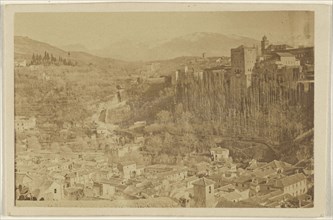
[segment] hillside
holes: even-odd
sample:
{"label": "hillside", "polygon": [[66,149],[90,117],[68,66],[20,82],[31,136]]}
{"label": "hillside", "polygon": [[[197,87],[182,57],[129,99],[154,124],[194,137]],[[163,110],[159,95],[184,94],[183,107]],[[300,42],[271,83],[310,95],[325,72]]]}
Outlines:
{"label": "hillside", "polygon": [[105,66],[117,64],[118,65],[123,65],[127,62],[120,61],[109,58],[103,58],[84,52],[70,51],[66,51],[58,48],[49,44],[31,39],[27,37],[15,36],[14,41],[14,52],[15,60],[24,59],[29,63],[33,54],[39,54],[43,55],[45,51],[57,58],[60,57],[74,61],[78,61],[78,65],[92,65]]}

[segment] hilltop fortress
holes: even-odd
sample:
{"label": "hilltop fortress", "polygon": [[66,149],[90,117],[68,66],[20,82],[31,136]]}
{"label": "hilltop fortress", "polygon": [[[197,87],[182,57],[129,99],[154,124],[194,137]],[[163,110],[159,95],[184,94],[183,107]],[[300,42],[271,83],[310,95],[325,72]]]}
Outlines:
{"label": "hilltop fortress", "polygon": [[[265,131],[261,131],[258,118],[263,116],[268,120],[269,126],[277,126],[276,124],[281,123],[283,112],[288,108],[297,107],[305,110],[305,118],[313,119],[314,86],[314,47],[304,47],[294,48],[286,44],[280,45],[269,44],[267,37],[263,36],[261,43],[261,49],[255,46],[251,47],[246,47],[242,45],[236,48],[231,49],[231,66],[218,66],[197,71],[186,66],[184,70],[177,70],[173,76],[173,81],[176,88],[176,103],[181,103],[186,111],[190,111],[205,120],[211,120],[225,122],[235,130],[236,128],[236,133],[243,133],[242,130],[251,130],[256,134],[264,135]],[[309,126],[313,126],[313,122],[309,122]]]}

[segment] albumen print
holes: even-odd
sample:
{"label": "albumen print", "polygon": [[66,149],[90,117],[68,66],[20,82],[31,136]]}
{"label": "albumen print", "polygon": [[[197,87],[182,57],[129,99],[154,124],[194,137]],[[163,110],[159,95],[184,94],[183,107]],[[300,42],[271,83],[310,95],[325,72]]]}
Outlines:
{"label": "albumen print", "polygon": [[[324,195],[317,190],[317,159],[325,164],[325,157],[317,158],[317,152],[322,155],[327,150],[317,148],[315,90],[317,86],[316,25],[315,10],[257,10],[249,11],[245,10],[197,11],[153,11],[65,11],[16,11],[13,15],[12,33],[13,109],[13,155],[12,182],[13,207],[18,210],[76,208],[110,208],[118,210],[135,209],[169,210],[184,214],[189,210],[231,210],[237,212],[238,208],[253,210],[286,210],[306,213],[324,204],[315,199]],[[321,124],[322,140],[327,136]],[[321,115],[325,118],[325,104]]]}

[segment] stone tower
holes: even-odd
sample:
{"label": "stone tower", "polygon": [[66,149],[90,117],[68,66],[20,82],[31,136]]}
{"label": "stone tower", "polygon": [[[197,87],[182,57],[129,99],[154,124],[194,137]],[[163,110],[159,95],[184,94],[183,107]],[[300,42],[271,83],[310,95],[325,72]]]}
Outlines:
{"label": "stone tower", "polygon": [[269,45],[269,42],[266,36],[263,36],[261,43],[261,55],[263,56],[265,54],[266,50]]}
{"label": "stone tower", "polygon": [[194,189],[194,206],[197,207],[215,207],[214,187],[214,184],[215,182],[209,179],[205,178],[202,178],[193,183]]}
{"label": "stone tower", "polygon": [[252,76],[253,70],[255,66],[257,58],[257,51],[255,47],[247,47],[242,45],[238,47],[231,49],[231,72],[239,76],[245,77],[246,88],[250,87],[252,83]]}

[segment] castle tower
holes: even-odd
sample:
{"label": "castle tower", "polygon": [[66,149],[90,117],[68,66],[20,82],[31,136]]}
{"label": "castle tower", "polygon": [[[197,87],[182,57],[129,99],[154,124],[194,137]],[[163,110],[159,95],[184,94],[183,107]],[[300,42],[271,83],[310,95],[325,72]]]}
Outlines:
{"label": "castle tower", "polygon": [[232,73],[240,76],[244,76],[245,81],[246,85],[246,88],[250,87],[252,83],[252,77],[253,69],[255,65],[257,58],[257,51],[255,47],[247,47],[242,45],[238,47],[231,49],[231,71]]}
{"label": "castle tower", "polygon": [[269,45],[269,42],[266,36],[263,36],[261,43],[261,55],[263,56],[265,54],[266,50]]}
{"label": "castle tower", "polygon": [[215,207],[214,187],[214,184],[215,182],[209,179],[205,178],[202,178],[193,183],[194,189],[194,206],[197,207]]}

